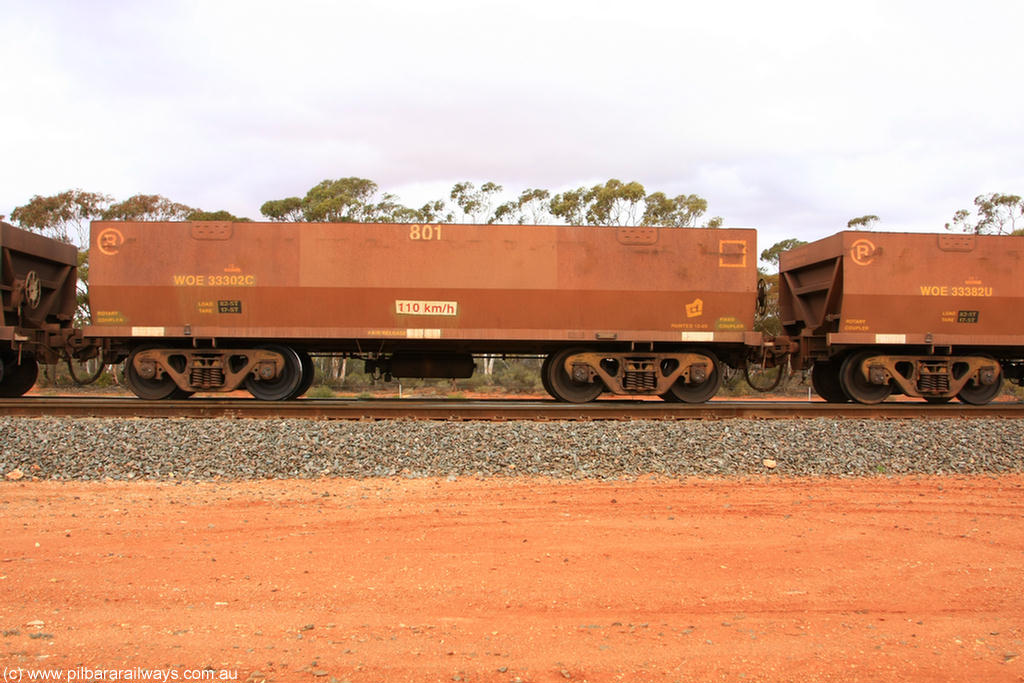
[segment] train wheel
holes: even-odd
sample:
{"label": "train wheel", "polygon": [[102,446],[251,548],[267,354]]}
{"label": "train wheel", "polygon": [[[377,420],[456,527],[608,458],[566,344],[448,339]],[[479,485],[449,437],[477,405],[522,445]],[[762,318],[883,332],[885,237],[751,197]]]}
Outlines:
{"label": "train wheel", "polygon": [[848,397],[856,402],[864,404],[873,404],[881,402],[892,394],[892,384],[874,384],[867,381],[860,370],[863,361],[875,354],[869,351],[854,354],[850,356],[843,362],[840,372],[840,381],[843,389]]}
{"label": "train wheel", "polygon": [[996,378],[996,381],[990,385],[981,384],[970,381],[965,385],[957,395],[962,402],[973,405],[984,405],[989,403],[998,396],[1002,389],[1003,377],[1001,371]]}
{"label": "train wheel", "polygon": [[298,398],[307,392],[312,385],[315,378],[315,367],[311,358],[307,352],[303,351],[296,351],[301,363],[302,377],[300,384],[294,393],[290,398]]}
{"label": "train wheel", "polygon": [[555,393],[551,387],[549,379],[549,371],[552,355],[548,355],[544,359],[541,366],[540,373],[541,380],[543,387],[547,393],[553,397],[555,397]]}
{"label": "train wheel", "polygon": [[186,392],[181,391],[171,377],[165,373],[160,379],[153,378],[149,379],[140,377],[134,366],[134,361],[138,354],[158,347],[147,345],[138,347],[132,351],[125,363],[124,374],[125,380],[132,392],[141,399],[150,400],[158,400],[182,397]]}
{"label": "train wheel", "polygon": [[585,350],[577,348],[570,348],[551,354],[545,362],[542,372],[546,378],[545,386],[554,398],[562,401],[574,403],[585,403],[595,400],[605,389],[603,382],[599,380],[592,382],[575,382],[566,372],[564,366],[565,358]]}
{"label": "train wheel", "polygon": [[[671,403],[679,403],[680,399],[672,392],[671,389],[659,395],[662,400]],[[666,375],[675,369],[676,365],[668,365],[669,361],[662,361],[662,373]]]}
{"label": "train wheel", "polygon": [[16,363],[17,358],[14,354],[10,356],[0,357],[0,394],[1,398],[15,398],[23,395],[34,386],[38,373],[38,362],[33,358],[23,357],[21,363]]}
{"label": "train wheel", "polygon": [[668,393],[670,397],[663,399],[675,402],[696,403],[703,403],[711,399],[718,392],[723,380],[723,374],[720,363],[713,352],[703,349],[698,349],[693,352],[708,356],[712,362],[711,371],[707,373],[703,382],[697,383],[687,383],[681,378],[673,384]]}
{"label": "train wheel", "polygon": [[845,403],[851,401],[842,388],[839,375],[839,368],[836,364],[825,362],[815,362],[812,368],[811,377],[812,386],[817,394],[827,402],[834,403]]}
{"label": "train wheel", "polygon": [[247,377],[244,383],[245,388],[257,399],[268,401],[277,401],[286,400],[295,396],[303,380],[303,371],[302,362],[297,352],[290,347],[278,345],[268,345],[260,348],[281,354],[284,358],[284,366],[276,378],[269,380],[259,380],[252,376]]}

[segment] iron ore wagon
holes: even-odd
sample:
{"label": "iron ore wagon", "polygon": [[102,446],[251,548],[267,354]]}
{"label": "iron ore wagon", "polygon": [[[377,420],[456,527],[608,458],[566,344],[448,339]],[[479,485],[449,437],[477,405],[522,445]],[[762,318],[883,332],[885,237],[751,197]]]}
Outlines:
{"label": "iron ore wagon", "polygon": [[755,231],[742,229],[681,229],[544,226],[195,222],[191,223],[95,222],[92,226],[89,287],[93,320],[84,337],[104,346],[105,359],[127,358],[126,377],[135,394],[150,399],[244,387],[259,399],[280,400],[299,396],[312,382],[311,354],[341,354],[365,360],[369,369],[391,377],[469,377],[478,353],[544,355],[542,376],[549,393],[562,400],[586,403],[606,391],[630,395],[658,395],[672,401],[703,402],[716,392],[723,376],[722,363],[739,364],[762,339],[753,329],[757,284]]}
{"label": "iron ore wagon", "polygon": [[812,380],[816,391],[828,401],[880,402],[894,392],[924,398],[930,402],[946,402],[954,397],[971,404],[986,404],[999,394],[1004,377],[1021,383],[1024,368],[1024,236],[858,232],[846,231],[781,254],[779,315],[804,364],[813,367]]}

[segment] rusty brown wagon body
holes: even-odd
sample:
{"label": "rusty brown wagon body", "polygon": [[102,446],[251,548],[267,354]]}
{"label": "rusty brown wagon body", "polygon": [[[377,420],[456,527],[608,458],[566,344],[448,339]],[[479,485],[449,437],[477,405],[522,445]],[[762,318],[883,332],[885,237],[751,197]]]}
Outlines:
{"label": "rusty brown wagon body", "polygon": [[93,320],[85,337],[103,340],[111,353],[129,354],[129,379],[149,397],[201,390],[229,390],[243,384],[261,398],[286,398],[311,380],[303,370],[292,388],[295,362],[310,369],[309,353],[332,352],[366,358],[372,368],[394,376],[467,376],[472,370],[472,353],[548,354],[545,382],[557,397],[586,401],[604,390],[698,401],[721,380],[716,354],[740,363],[750,345],[760,345],[760,335],[753,332],[756,284],[756,235],[754,230],[729,230],[540,226],[279,223],[188,223],[96,222],[92,227],[90,286]]}
{"label": "rusty brown wagon body", "polygon": [[20,396],[31,388],[37,376],[39,362],[53,363],[74,333],[73,320],[76,306],[77,262],[78,250],[72,245],[60,242],[0,222],[0,353],[0,397]]}
{"label": "rusty brown wagon body", "polygon": [[881,401],[893,391],[938,402],[957,396],[970,403],[985,403],[997,394],[1004,377],[1020,380],[1024,348],[1024,236],[893,233],[877,233],[846,231],[781,254],[780,264],[780,313],[786,332],[797,341],[804,366],[814,367],[814,385],[827,400]]}

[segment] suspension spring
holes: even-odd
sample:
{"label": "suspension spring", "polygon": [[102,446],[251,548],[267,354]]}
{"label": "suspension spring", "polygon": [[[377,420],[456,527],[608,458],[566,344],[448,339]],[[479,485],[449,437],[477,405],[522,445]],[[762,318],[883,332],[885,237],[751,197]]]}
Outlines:
{"label": "suspension spring", "polygon": [[623,386],[627,391],[634,392],[650,392],[654,391],[657,385],[657,379],[654,371],[625,371],[623,381]]}
{"label": "suspension spring", "polygon": [[206,389],[223,386],[225,381],[223,369],[215,367],[195,367],[191,369],[190,378],[190,385],[194,387]]}
{"label": "suspension spring", "polygon": [[950,387],[949,380],[949,375],[945,364],[932,364],[924,363],[920,369],[920,376],[917,384],[919,391],[923,394],[942,394],[948,392]]}

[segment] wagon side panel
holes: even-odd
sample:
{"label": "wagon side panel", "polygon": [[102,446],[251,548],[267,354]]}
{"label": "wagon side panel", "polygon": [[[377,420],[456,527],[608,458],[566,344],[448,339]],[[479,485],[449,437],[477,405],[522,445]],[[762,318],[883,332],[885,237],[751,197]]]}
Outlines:
{"label": "wagon side panel", "polygon": [[118,336],[160,335],[220,338],[266,338],[322,340],[452,339],[472,343],[515,341],[600,340],[682,342],[689,338],[737,340],[752,329],[756,280],[756,237],[753,230],[726,230],[467,225],[225,223],[134,223],[96,222],[93,227],[92,285],[93,325],[88,334]]}

